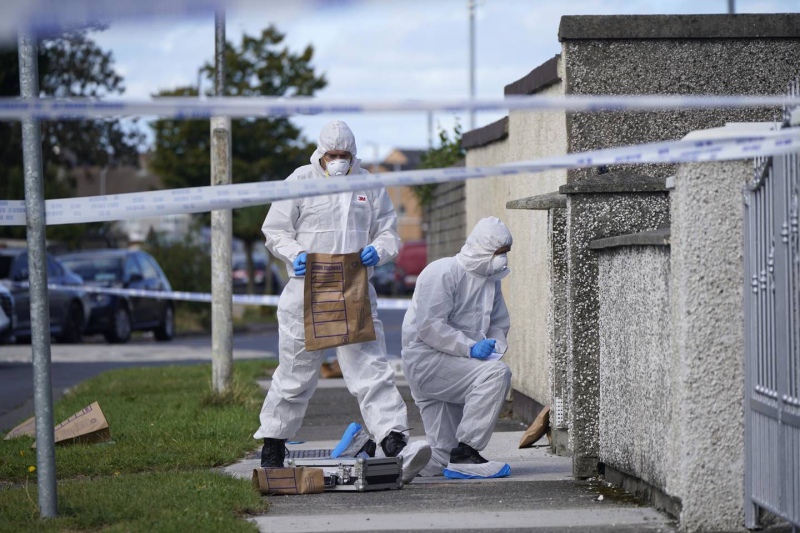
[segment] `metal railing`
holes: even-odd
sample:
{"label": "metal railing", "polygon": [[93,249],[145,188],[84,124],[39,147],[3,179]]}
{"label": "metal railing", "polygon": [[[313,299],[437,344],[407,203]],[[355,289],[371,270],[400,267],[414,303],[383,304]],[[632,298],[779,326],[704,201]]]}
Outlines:
{"label": "metal railing", "polygon": [[[798,233],[800,174],[800,155],[795,153],[756,160],[754,178],[745,194],[745,381],[745,523],[747,528],[758,528],[762,510],[767,510],[789,521],[797,533],[800,529],[800,240]],[[783,127],[792,127],[792,109],[785,108]],[[800,85],[796,80],[788,89],[791,96],[800,95]]]}

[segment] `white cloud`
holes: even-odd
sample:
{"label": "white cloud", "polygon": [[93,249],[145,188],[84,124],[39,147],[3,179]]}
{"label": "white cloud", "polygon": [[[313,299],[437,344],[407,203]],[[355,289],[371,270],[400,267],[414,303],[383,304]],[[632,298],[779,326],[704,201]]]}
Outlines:
{"label": "white cloud", "polygon": [[[266,2],[252,0],[237,3],[247,8],[227,12],[227,39],[238,43],[243,32],[255,35],[272,22],[286,35],[286,45],[297,52],[312,43],[315,49],[313,64],[319,73],[325,73],[330,85],[317,95],[323,97],[381,99],[465,97],[468,93],[468,14],[465,0],[410,0],[392,3],[374,0],[323,2],[296,1]],[[570,2],[499,0],[480,0],[476,13],[477,95],[481,97],[501,97],[504,86],[526,75],[529,71],[561,51],[556,32],[562,15],[580,14],[726,13],[728,0],[574,0]],[[159,90],[197,83],[197,68],[213,58],[214,21],[211,15],[180,20],[172,18],[142,23],[118,24],[95,36],[102,47],[113,49],[119,70],[125,74],[128,98],[145,98]],[[420,113],[341,117],[350,123],[360,141],[378,143],[383,155],[393,146],[426,147],[428,140],[427,115]],[[736,12],[797,12],[799,7],[796,0],[736,0]],[[297,117],[307,137],[313,140],[328,117]],[[478,126],[499,118],[498,114],[478,114]],[[452,128],[453,115],[435,114],[446,128]],[[371,159],[373,144],[362,147]],[[468,118],[462,114],[461,124],[468,124]]]}

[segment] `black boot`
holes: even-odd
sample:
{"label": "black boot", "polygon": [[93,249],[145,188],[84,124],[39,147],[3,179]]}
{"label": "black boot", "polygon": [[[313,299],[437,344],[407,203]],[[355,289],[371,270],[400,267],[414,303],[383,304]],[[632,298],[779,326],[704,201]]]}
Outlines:
{"label": "black boot", "polygon": [[381,447],[387,457],[397,457],[400,452],[405,448],[406,444],[405,438],[401,433],[392,431],[381,443]]}
{"label": "black boot", "polygon": [[481,456],[478,451],[465,443],[459,442],[459,445],[451,450],[450,455],[450,463],[461,464],[465,464],[469,463],[476,464],[488,463],[488,460]]}
{"label": "black boot", "polygon": [[263,438],[264,442],[261,453],[261,467],[266,468],[279,468],[284,466],[285,454],[285,440],[281,439]]}

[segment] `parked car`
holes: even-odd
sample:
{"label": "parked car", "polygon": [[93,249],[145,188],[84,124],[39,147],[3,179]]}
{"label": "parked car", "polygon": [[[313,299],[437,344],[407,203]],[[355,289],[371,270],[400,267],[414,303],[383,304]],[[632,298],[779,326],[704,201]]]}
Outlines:
{"label": "parked car", "polygon": [[370,281],[373,285],[377,293],[383,295],[396,295],[395,270],[395,265],[394,261],[390,261],[384,264],[374,267],[373,275]]}
{"label": "parked car", "polygon": [[397,294],[407,294],[413,291],[415,287],[417,278],[427,264],[427,245],[425,241],[409,241],[402,245],[398,255],[395,259],[395,282]]}
{"label": "parked car", "polygon": [[[91,308],[88,296],[81,288],[83,281],[81,277],[72,271],[51,255],[47,253],[46,262],[48,283],[71,287],[67,289],[48,290],[51,335],[55,336],[58,341],[68,343],[81,343]],[[16,320],[14,333],[18,341],[29,341],[31,336],[30,293],[27,283],[29,274],[27,249],[21,248],[0,249],[0,281],[11,293],[14,300]]]}
{"label": "parked car", "polygon": [[[86,334],[102,334],[109,343],[126,343],[134,330],[152,330],[156,339],[160,341],[170,341],[174,335],[174,304],[170,299],[91,293],[91,299],[93,306]],[[155,259],[147,253],[139,250],[95,249],[61,255],[60,259],[71,269],[81,275],[88,286],[108,287],[154,291],[172,291],[170,283]]]}
{"label": "parked car", "polygon": [[[237,254],[233,256],[232,273],[232,277],[233,289],[235,293],[244,293],[247,289],[249,277],[247,269],[247,262],[246,255],[242,254]],[[267,257],[263,255],[254,255],[253,260],[253,283],[257,293],[263,293],[265,286]],[[278,261],[272,260],[270,263],[271,294],[280,294],[285,284],[285,282],[281,274],[281,267]]]}
{"label": "parked car", "polygon": [[14,341],[15,337],[14,332],[16,320],[14,299],[12,294],[4,285],[0,285],[0,344],[6,344]]}

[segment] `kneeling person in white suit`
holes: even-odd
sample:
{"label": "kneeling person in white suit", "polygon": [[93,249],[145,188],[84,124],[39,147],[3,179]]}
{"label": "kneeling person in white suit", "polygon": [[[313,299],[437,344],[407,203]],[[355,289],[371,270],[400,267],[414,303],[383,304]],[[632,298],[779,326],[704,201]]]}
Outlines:
{"label": "kneeling person in white suit", "polygon": [[499,358],[507,351],[506,336],[510,325],[508,312],[501,290],[501,279],[509,273],[506,254],[511,249],[512,237],[507,227],[496,216],[479,220],[458,255],[432,262],[419,275],[410,307],[405,315],[402,331],[402,366],[414,399],[421,412],[428,442],[432,448],[432,458],[420,474],[424,476],[443,475],[451,479],[504,477],[510,475],[510,465],[485,459],[480,453],[488,444],[510,385],[511,371]]}

